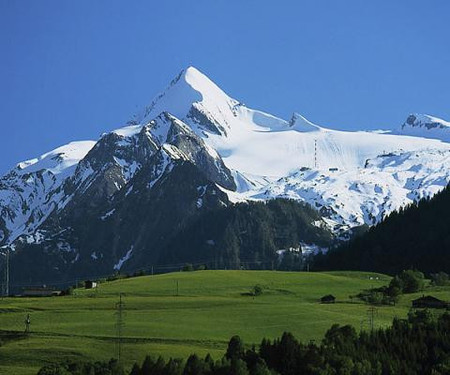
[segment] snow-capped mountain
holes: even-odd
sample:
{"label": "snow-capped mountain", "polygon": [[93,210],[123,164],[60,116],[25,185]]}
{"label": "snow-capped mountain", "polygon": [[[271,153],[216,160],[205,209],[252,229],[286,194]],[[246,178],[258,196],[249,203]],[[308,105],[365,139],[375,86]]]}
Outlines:
{"label": "snow-capped mountain", "polygon": [[393,134],[409,135],[427,138],[431,138],[438,139],[442,140],[446,142],[450,142],[450,122],[440,119],[436,117],[424,114],[411,114],[401,126],[393,131]]}
{"label": "snow-capped mountain", "polygon": [[[332,130],[312,123],[298,113],[294,113],[289,121],[284,120],[263,112],[251,109],[227,95],[208,78],[191,66],[176,78],[165,91],[154,99],[141,116],[136,116],[136,122],[143,125],[163,108],[167,108],[188,124],[211,147],[216,150],[233,173],[238,188],[236,192],[226,192],[232,201],[283,197],[304,200],[328,215],[334,228],[340,230],[363,224],[371,225],[381,220],[386,214],[424,196],[432,195],[444,187],[450,180],[449,137],[449,123],[431,116],[410,115],[396,134],[363,131],[351,132]],[[414,133],[415,126],[421,128],[421,132]]]}
{"label": "snow-capped mountain", "polygon": [[6,243],[14,241],[17,237],[23,234],[32,234],[37,228],[60,203],[65,197],[62,186],[65,181],[72,176],[78,164],[95,144],[94,140],[93,141],[73,142],[49,152],[39,157],[22,162],[0,179],[0,243]]}
{"label": "snow-capped mountain", "polygon": [[323,217],[317,227],[326,227],[341,235],[349,229],[364,224],[373,225],[389,213],[421,197],[433,195],[450,182],[450,152],[449,123],[427,115],[410,115],[402,126],[393,128],[391,132],[339,131],[316,125],[296,112],[287,120],[250,108],[229,96],[197,69],[189,67],[178,75],[163,92],[155,97],[148,106],[123,127],[103,135],[98,141],[74,142],[34,159],[21,163],[0,179],[0,245],[8,245],[27,254],[37,249],[56,258],[51,267],[61,273],[71,265],[81,264],[95,272],[100,262],[108,269],[159,259],[155,248],[162,249],[175,230],[193,217],[211,208],[226,206],[233,202],[289,198],[310,203]]}

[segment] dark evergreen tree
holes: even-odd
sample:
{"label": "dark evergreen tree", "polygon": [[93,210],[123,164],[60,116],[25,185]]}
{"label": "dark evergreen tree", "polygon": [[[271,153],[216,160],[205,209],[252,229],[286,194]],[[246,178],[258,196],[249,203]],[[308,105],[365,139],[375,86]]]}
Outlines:
{"label": "dark evergreen tree", "polygon": [[199,358],[195,353],[188,358],[183,373],[183,375],[203,375],[208,373],[208,368],[205,362]]}
{"label": "dark evergreen tree", "polygon": [[164,371],[164,375],[180,375],[184,372],[183,371],[182,361],[178,359],[174,359],[170,358],[165,367]]}
{"label": "dark evergreen tree", "polygon": [[136,363],[135,362],[130,373],[130,375],[141,375],[141,370],[138,364]]}
{"label": "dark evergreen tree", "polygon": [[235,335],[230,339],[225,356],[227,359],[231,360],[235,360],[242,359],[244,355],[244,349],[242,341],[239,336]]}
{"label": "dark evergreen tree", "polygon": [[141,371],[142,375],[152,375],[152,371],[155,365],[155,362],[151,356],[146,356],[141,367]]}
{"label": "dark evergreen tree", "polygon": [[249,375],[249,371],[248,371],[246,363],[241,359],[232,359],[231,362],[230,370],[229,371],[229,375]]}

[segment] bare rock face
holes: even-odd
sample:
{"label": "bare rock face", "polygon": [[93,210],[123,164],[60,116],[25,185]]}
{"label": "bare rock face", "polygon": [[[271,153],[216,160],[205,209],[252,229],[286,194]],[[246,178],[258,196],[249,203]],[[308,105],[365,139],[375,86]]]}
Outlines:
{"label": "bare rock face", "polygon": [[88,275],[102,272],[106,274],[119,267],[120,260],[128,254],[127,267],[157,261],[166,241],[176,234],[185,221],[205,210],[229,205],[228,197],[216,185],[232,190],[236,188],[233,178],[219,155],[208,148],[202,139],[189,129],[182,121],[167,113],[162,113],[155,119],[129,133],[113,132],[104,135],[78,164],[72,176],[66,179],[59,187],[64,197],[33,234],[21,235],[13,244],[16,251],[15,262],[41,253],[46,260],[46,275],[22,270],[15,276],[23,280],[32,280],[37,276],[51,279],[66,278],[70,275]]}
{"label": "bare rock face", "polygon": [[409,115],[405,122],[402,126],[402,130],[403,129],[409,125],[409,126],[414,127],[424,127],[429,130],[430,129],[436,128],[445,129],[446,127],[443,123],[437,120],[435,120],[431,117],[429,116],[410,114],[412,115]]}

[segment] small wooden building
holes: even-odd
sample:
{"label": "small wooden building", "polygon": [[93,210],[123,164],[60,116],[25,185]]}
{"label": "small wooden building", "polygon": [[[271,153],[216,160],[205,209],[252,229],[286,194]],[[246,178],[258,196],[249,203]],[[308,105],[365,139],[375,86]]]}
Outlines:
{"label": "small wooden building", "polygon": [[34,287],[26,288],[24,289],[22,294],[23,296],[32,297],[40,297],[59,296],[61,293],[61,291],[50,288],[44,286],[42,287]]}
{"label": "small wooden building", "polygon": [[334,303],[335,303],[336,298],[333,295],[329,294],[324,296],[320,299],[321,303],[327,304]]}
{"label": "small wooden building", "polygon": [[85,289],[92,289],[97,287],[97,283],[96,281],[86,280],[85,283]]}
{"label": "small wooden building", "polygon": [[424,296],[412,301],[412,307],[417,308],[447,308],[449,307],[449,303],[445,301],[439,299],[432,296]]}

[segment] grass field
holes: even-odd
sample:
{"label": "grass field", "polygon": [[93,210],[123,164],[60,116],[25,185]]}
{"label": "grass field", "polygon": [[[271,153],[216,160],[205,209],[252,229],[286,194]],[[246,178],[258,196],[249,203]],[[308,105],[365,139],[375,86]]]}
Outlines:
{"label": "grass field", "polygon": [[[303,341],[320,340],[325,332],[333,323],[352,324],[357,330],[368,327],[368,305],[349,299],[350,295],[358,294],[361,290],[388,284],[390,277],[378,274],[354,272],[312,273],[265,271],[196,271],[123,279],[101,285],[95,290],[75,290],[73,296],[41,298],[8,298],[0,301],[0,330],[23,332],[26,313],[31,315],[31,334],[26,338],[5,342],[0,348],[0,374],[35,374],[41,366],[52,361],[68,359],[84,359],[107,360],[115,356],[116,315],[115,308],[119,294],[123,292],[124,314],[122,356],[124,364],[129,368],[134,361],[141,362],[146,354],[180,357],[185,357],[194,352],[203,355],[209,352],[215,358],[222,356],[230,337],[238,333],[246,344],[258,344],[263,337],[277,338],[285,331],[289,331]],[[390,325],[394,316],[405,317],[413,299],[423,292],[402,297],[397,306],[378,307],[375,314],[375,327]],[[430,288],[428,292],[445,300],[450,300],[450,288]],[[318,303],[318,298],[331,293],[337,297],[337,303],[326,305]],[[264,288],[263,295],[256,297],[245,295],[257,283]]]}

